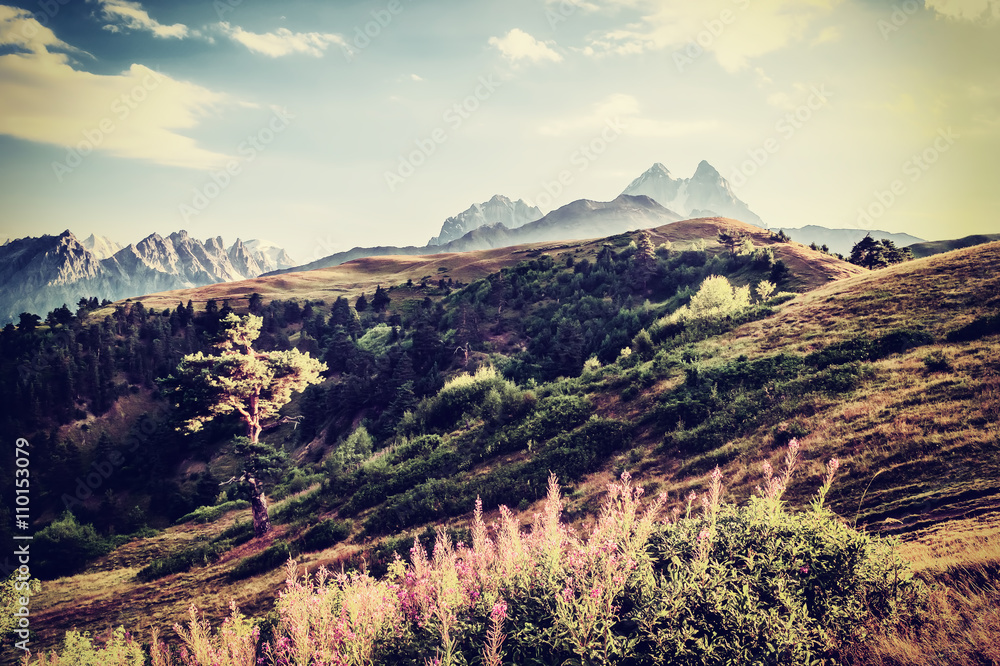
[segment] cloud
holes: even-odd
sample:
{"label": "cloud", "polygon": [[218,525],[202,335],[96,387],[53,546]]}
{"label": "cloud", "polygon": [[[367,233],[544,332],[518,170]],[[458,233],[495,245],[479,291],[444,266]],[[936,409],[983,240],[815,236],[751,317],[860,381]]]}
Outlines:
{"label": "cloud", "polygon": [[1000,20],[1000,0],[926,0],[925,7],[934,11],[939,15],[950,19],[971,21]]}
{"label": "cloud", "polygon": [[149,16],[148,12],[141,7],[140,3],[127,0],[96,0],[101,7],[103,20],[112,22],[105,25],[103,29],[116,33],[124,30],[149,31],[156,37],[165,39],[170,38],[183,39],[191,34],[187,26],[183,24],[164,25]]}
{"label": "cloud", "polygon": [[0,6],[0,46],[18,46],[25,51],[0,55],[0,133],[28,141],[76,149],[83,154],[97,149],[122,158],[138,159],[166,165],[200,169],[214,168],[228,157],[203,149],[192,139],[176,132],[197,126],[214,108],[232,102],[227,96],[156,72],[140,64],[132,64],[127,70],[115,75],[102,75],[73,69],[66,54],[52,49],[74,50],[34,19],[29,11]]}
{"label": "cloud", "polygon": [[[697,4],[663,0],[605,0],[608,7],[638,11],[641,19],[626,24],[622,27],[597,34],[584,52],[597,57],[611,55],[632,55],[670,49],[684,53],[683,49],[712,52],[722,67],[731,72],[745,68],[751,59],[779,50],[810,35],[810,26],[844,0],[716,0],[703,0]],[[820,41],[830,41],[836,33],[828,32],[817,37]]]}
{"label": "cloud", "polygon": [[518,28],[513,28],[502,38],[492,37],[488,40],[488,44],[497,48],[506,59],[513,63],[523,60],[529,60],[536,63],[545,60],[559,62],[563,59],[561,55],[544,43]]}
{"label": "cloud", "polygon": [[641,114],[641,106],[637,98],[629,94],[615,93],[594,104],[590,112],[574,117],[562,118],[540,127],[538,133],[548,136],[560,136],[568,134],[601,131],[609,121],[622,126],[629,135],[647,137],[676,137],[718,128],[718,122],[709,120],[691,121],[680,121],[646,117]]}
{"label": "cloud", "polygon": [[286,28],[278,28],[275,32],[261,33],[249,32],[238,26],[232,26],[227,22],[221,22],[216,25],[226,36],[248,48],[252,52],[275,58],[297,53],[301,53],[320,58],[332,43],[346,48],[348,42],[339,34],[311,32],[307,33],[295,33]]}
{"label": "cloud", "polygon": [[15,47],[31,53],[47,53],[49,48],[77,52],[81,51],[58,39],[49,28],[43,26],[33,19],[33,12],[23,9],[4,5],[0,5],[0,45]]}

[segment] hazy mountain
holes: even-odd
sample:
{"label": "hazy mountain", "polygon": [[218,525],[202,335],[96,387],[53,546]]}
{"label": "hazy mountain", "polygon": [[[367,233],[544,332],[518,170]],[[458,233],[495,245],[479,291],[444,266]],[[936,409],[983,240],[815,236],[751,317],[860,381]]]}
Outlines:
{"label": "hazy mountain", "polygon": [[996,241],[1000,241],[1000,234],[979,234],[964,237],[959,239],[939,241],[932,241],[915,243],[908,246],[911,251],[916,258],[928,256],[963,248]]}
{"label": "hazy mountain", "polygon": [[282,249],[266,245],[255,251],[238,240],[227,250],[221,237],[210,238],[202,242],[181,231],[163,237],[155,233],[106,257],[100,256],[116,247],[114,241],[93,235],[81,242],[68,230],[57,236],[17,239],[0,246],[0,323],[12,321],[25,311],[43,315],[65,303],[74,310],[81,296],[115,300],[167,290],[187,288],[256,277],[275,264],[261,265],[261,257],[267,262],[272,255],[280,261],[291,263]]}
{"label": "hazy mountain", "polygon": [[358,247],[347,251],[333,254],[313,262],[288,270],[273,271],[270,275],[330,267],[363,257],[393,255],[420,255],[490,249],[525,243],[560,240],[586,239],[613,235],[642,228],[650,228],[677,221],[684,218],[646,196],[621,195],[611,202],[598,202],[587,200],[574,201],[549,213],[540,219],[512,229],[501,222],[480,226],[449,242],[441,245],[395,247],[385,246],[362,248]]}
{"label": "hazy mountain", "polygon": [[80,242],[83,246],[100,260],[110,257],[122,249],[120,244],[104,236],[98,236],[92,234]]}
{"label": "hazy mountain", "polygon": [[265,272],[278,269],[290,268],[295,266],[295,262],[284,249],[267,240],[252,239],[244,242],[245,247],[250,251],[258,263]]}
{"label": "hazy mountain", "polygon": [[457,215],[446,219],[439,234],[428,241],[427,246],[439,246],[460,238],[472,230],[485,226],[500,224],[509,229],[515,229],[541,218],[542,214],[541,210],[524,202],[521,198],[515,202],[502,195],[496,195],[486,202],[475,204],[465,211]]}
{"label": "hazy mountain", "polygon": [[691,178],[674,178],[663,164],[657,163],[637,178],[624,190],[623,195],[647,195],[661,205],[686,217],[702,217],[723,216],[763,227],[763,221],[742,201],[733,193],[729,184],[709,162],[702,160]]}
{"label": "hazy mountain", "polygon": [[818,246],[826,245],[831,252],[848,256],[856,243],[869,234],[876,240],[888,239],[892,241],[898,248],[923,241],[923,239],[904,233],[894,233],[878,230],[849,229],[839,228],[833,229],[815,225],[807,225],[800,228],[771,228],[772,232],[784,231],[792,240],[808,245],[814,243]]}

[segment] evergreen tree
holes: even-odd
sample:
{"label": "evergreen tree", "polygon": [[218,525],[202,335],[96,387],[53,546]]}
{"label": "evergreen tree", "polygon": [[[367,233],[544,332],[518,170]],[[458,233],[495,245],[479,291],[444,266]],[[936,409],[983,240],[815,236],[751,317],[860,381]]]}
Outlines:
{"label": "evergreen tree", "polygon": [[383,312],[390,303],[390,298],[386,290],[383,289],[379,284],[377,287],[371,303],[373,310],[377,312]]}
{"label": "evergreen tree", "polygon": [[303,391],[307,385],[320,383],[319,373],[326,370],[325,365],[298,350],[263,352],[255,351],[252,346],[259,335],[262,322],[260,317],[249,315],[242,319],[231,313],[222,323],[221,339],[215,345],[216,355],[206,355],[200,352],[184,357],[176,371],[176,377],[170,376],[162,382],[168,395],[172,396],[183,420],[182,431],[197,432],[208,422],[220,416],[237,414],[247,429],[246,441],[237,442],[237,450],[243,457],[246,469],[242,478],[249,486],[255,533],[258,537],[270,530],[264,482],[280,457],[279,453],[259,442],[261,432],[291,398],[291,393]]}
{"label": "evergreen tree", "polygon": [[364,312],[368,307],[368,302],[363,292],[356,301],[355,308],[357,312]]}

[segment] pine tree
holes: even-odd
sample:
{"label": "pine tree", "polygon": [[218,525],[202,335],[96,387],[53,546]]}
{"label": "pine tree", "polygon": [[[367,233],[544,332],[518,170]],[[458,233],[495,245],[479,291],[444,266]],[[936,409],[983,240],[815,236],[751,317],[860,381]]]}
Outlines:
{"label": "pine tree", "polygon": [[208,422],[220,416],[236,414],[247,428],[246,441],[237,441],[237,451],[244,459],[246,469],[242,478],[249,486],[255,533],[258,537],[270,530],[264,487],[265,478],[274,470],[281,454],[258,441],[261,432],[291,398],[291,393],[303,391],[307,385],[320,383],[319,373],[326,370],[326,365],[297,350],[264,352],[254,350],[252,345],[259,335],[262,319],[251,314],[244,318],[231,314],[223,320],[220,340],[215,344],[217,355],[206,355],[201,352],[185,356],[176,370],[176,377],[171,376],[162,381],[167,393],[172,396],[183,420],[180,431],[197,432]]}

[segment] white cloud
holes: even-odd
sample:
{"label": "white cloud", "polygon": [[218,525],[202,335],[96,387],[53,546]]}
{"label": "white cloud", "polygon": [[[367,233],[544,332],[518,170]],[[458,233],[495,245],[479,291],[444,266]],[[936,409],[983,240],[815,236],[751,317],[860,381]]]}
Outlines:
{"label": "white cloud", "polygon": [[925,7],[932,10],[940,15],[951,19],[972,21],[989,20],[1000,20],[1000,0],[926,0]]}
{"label": "white cloud", "polygon": [[115,33],[125,30],[149,31],[157,38],[173,38],[182,39],[189,36],[190,32],[187,26],[179,23],[171,25],[165,25],[150,17],[147,11],[143,9],[140,3],[127,0],[97,0],[102,10],[102,19],[112,22],[105,25],[104,29]]}
{"label": "white cloud", "polygon": [[637,98],[629,94],[615,93],[594,104],[591,110],[576,117],[564,118],[543,125],[538,130],[540,134],[550,136],[561,136],[567,134],[600,131],[609,122],[622,125],[626,133],[633,136],[652,137],[673,137],[715,129],[719,123],[709,120],[691,121],[681,121],[646,117],[641,114],[641,106]]}
{"label": "white cloud", "polygon": [[535,62],[546,60],[554,62],[559,62],[563,59],[561,55],[544,43],[518,28],[513,28],[503,38],[491,37],[488,41],[489,45],[497,48],[506,59],[513,63],[523,60],[528,60]]}
{"label": "white cloud", "polygon": [[72,49],[34,19],[29,11],[0,6],[0,46],[17,45],[28,51],[0,56],[0,133],[24,140],[76,149],[82,145],[120,157],[145,160],[166,165],[203,169],[216,167],[228,157],[203,149],[192,139],[176,132],[195,127],[213,108],[232,102],[224,95],[156,72],[138,63],[117,75],[102,75],[73,69],[65,53],[53,52],[49,49]]}
{"label": "white cloud", "polygon": [[[641,13],[640,20],[600,34],[591,40],[590,51],[594,56],[639,54],[650,51],[690,49],[696,53],[701,49],[712,53],[726,71],[737,71],[747,66],[749,60],[781,49],[806,37],[813,22],[844,0],[730,0],[703,0],[696,4],[677,1],[649,0],[606,0],[606,5],[615,8],[626,7]],[[819,36],[820,41],[830,41],[836,33],[828,32]]]}
{"label": "white cloud", "polygon": [[296,33],[286,28],[278,28],[275,32],[259,33],[249,32],[238,26],[232,26],[227,22],[221,22],[216,25],[222,32],[233,40],[247,47],[251,52],[258,53],[274,58],[299,53],[305,54],[315,57],[322,57],[326,49],[333,44],[346,47],[347,43],[342,36],[332,33]]}

